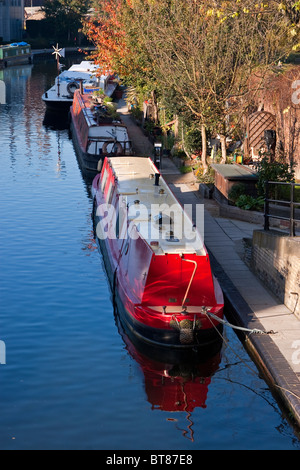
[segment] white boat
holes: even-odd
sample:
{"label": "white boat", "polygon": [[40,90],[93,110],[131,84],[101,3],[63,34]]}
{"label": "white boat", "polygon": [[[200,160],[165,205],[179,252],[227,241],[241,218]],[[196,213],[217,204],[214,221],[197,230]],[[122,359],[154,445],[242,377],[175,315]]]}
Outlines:
{"label": "white boat", "polygon": [[112,76],[106,75],[97,76],[98,66],[91,62],[87,61],[83,61],[79,64],[75,64],[68,70],[61,73],[56,77],[54,85],[47,91],[43,94],[42,99],[48,108],[55,109],[69,109],[72,104],[75,91],[80,88],[80,83],[82,81],[84,93],[87,94],[92,93],[101,89],[103,90],[106,96],[112,96],[117,86],[112,80]]}

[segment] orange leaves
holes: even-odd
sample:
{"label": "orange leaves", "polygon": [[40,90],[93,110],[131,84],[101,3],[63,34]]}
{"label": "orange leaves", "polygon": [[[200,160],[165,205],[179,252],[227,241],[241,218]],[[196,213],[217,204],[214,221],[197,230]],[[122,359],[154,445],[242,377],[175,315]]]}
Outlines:
{"label": "orange leaves", "polygon": [[120,63],[129,51],[127,49],[125,39],[125,31],[120,20],[121,7],[122,5],[121,0],[99,0],[99,8],[95,13],[94,18],[86,24],[86,30],[88,38],[95,44],[97,50],[94,54],[94,59],[97,65],[99,65],[103,72],[116,72],[120,73],[119,67]]}

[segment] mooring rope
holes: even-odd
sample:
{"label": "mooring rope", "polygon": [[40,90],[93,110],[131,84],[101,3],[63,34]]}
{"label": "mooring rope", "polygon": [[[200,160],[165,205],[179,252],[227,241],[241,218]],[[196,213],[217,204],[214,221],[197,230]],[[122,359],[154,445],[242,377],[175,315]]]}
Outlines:
{"label": "mooring rope", "polygon": [[238,329],[239,330],[248,332],[251,334],[258,334],[262,335],[269,334],[277,334],[272,330],[268,331],[264,331],[256,328],[252,329],[247,328],[234,325],[220,318],[208,311],[204,309],[203,308],[203,313],[213,318],[219,322],[234,329]]}
{"label": "mooring rope", "polygon": [[[236,329],[238,329],[252,333],[257,334],[275,334],[275,333],[272,329],[270,332],[266,332],[258,329],[250,329],[242,327],[238,327],[227,322],[221,319],[213,314],[209,312],[205,309],[204,308],[201,312],[206,314],[213,327],[214,327],[219,335],[225,343],[227,347],[233,351],[233,352],[241,361],[254,375],[258,376],[257,371],[256,371],[246,363],[228,343],[228,341],[226,341],[224,337],[219,331],[213,323],[210,317],[211,317],[226,325]],[[300,400],[300,396],[290,390],[280,386],[274,382],[273,386],[292,395],[296,398]]]}
{"label": "mooring rope", "polygon": [[[205,313],[208,319],[217,333],[221,338],[222,340],[226,345],[226,347],[230,349],[239,359],[256,377],[258,375],[256,370],[255,370],[246,363],[243,358],[241,358],[237,352],[232,348],[227,340],[222,333],[221,333],[213,322],[211,316],[213,315],[219,322],[220,320],[220,318],[210,313],[210,315],[208,315],[209,311],[208,313],[206,309],[204,309],[203,308],[202,313]],[[226,324],[228,323],[226,322],[225,322]]]}

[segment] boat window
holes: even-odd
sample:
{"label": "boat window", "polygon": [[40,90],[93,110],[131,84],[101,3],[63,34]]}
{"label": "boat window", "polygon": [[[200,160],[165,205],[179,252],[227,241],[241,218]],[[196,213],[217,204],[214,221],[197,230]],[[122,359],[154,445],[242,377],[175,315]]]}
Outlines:
{"label": "boat window", "polygon": [[117,216],[116,223],[116,238],[119,239],[120,235],[120,213],[119,211]]}
{"label": "boat window", "polygon": [[113,185],[112,180],[109,185],[109,187],[107,195],[107,203],[110,204],[111,204],[113,193]]}
{"label": "boat window", "polygon": [[121,202],[119,198],[120,196],[118,193],[116,200],[115,206],[117,211],[116,230],[116,237],[122,239],[126,238],[125,233],[126,235],[127,220],[128,222],[127,211],[127,201],[126,197],[122,197]]}
{"label": "boat window", "polygon": [[104,192],[104,189],[106,184],[108,172],[107,173],[107,168],[105,168],[104,173],[102,178],[101,187],[102,192]]}

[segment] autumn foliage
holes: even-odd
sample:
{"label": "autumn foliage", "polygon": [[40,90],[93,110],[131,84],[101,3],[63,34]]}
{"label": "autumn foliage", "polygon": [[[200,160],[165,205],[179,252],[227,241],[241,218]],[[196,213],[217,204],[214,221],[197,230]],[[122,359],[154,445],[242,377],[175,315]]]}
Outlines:
{"label": "autumn foliage", "polygon": [[96,8],[95,15],[87,21],[85,28],[86,35],[95,45],[97,49],[93,56],[94,61],[99,67],[103,73],[110,72],[117,72],[122,75],[127,72],[122,65],[123,61],[130,53],[126,44],[125,37],[126,34],[125,29],[121,22],[121,12],[122,0],[98,0]]}
{"label": "autumn foliage", "polygon": [[226,0],[95,0],[95,13],[86,26],[87,35],[96,47],[94,58],[102,71],[111,71],[126,79],[126,83],[143,92],[146,100],[154,89],[165,111],[182,116],[185,122],[195,121],[199,129],[205,127],[216,133],[228,135],[228,106],[234,102],[239,105],[229,110],[239,119],[248,106],[249,88],[249,77],[259,71],[260,80],[259,87],[264,87],[264,77],[293,51],[300,49],[299,31],[300,9],[300,1],[290,0]]}

